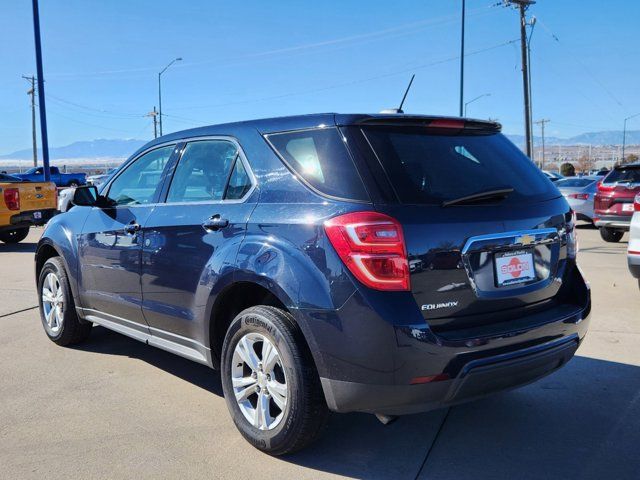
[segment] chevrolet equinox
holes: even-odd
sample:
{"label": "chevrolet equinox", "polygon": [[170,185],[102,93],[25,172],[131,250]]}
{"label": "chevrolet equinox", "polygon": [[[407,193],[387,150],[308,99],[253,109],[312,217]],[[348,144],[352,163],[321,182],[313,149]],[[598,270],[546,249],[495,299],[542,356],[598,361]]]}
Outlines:
{"label": "chevrolet equinox", "polygon": [[574,214],[555,186],[502,134],[498,123],[456,118],[404,115],[318,114],[217,125],[173,133],[150,142],[128,159],[102,186],[82,186],[75,191],[72,209],[50,220],[35,253],[36,274],[42,324],[49,339],[62,346],[86,341],[94,323],[221,371],[221,381],[228,409],[240,433],[254,446],[275,456],[301,449],[320,434],[330,412],[369,412],[386,422],[397,416],[441,408],[526,384],[555,371],[571,359],[587,331],[591,293],[576,263],[577,246]]}

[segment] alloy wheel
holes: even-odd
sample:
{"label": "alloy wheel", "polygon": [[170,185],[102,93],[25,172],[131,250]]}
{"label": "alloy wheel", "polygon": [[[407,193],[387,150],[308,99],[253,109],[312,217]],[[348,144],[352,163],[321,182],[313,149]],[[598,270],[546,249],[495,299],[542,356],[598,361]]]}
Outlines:
{"label": "alloy wheel", "polygon": [[42,284],[41,294],[42,298],[42,303],[46,325],[45,326],[50,334],[54,336],[58,334],[62,328],[65,304],[64,293],[59,279],[55,273],[49,272],[45,278]]}
{"label": "alloy wheel", "polygon": [[266,336],[256,333],[248,333],[239,340],[234,350],[231,371],[233,391],[238,405],[246,420],[254,427],[261,430],[270,430],[277,427],[284,415],[289,395],[287,381],[284,366],[280,355],[274,344]]}

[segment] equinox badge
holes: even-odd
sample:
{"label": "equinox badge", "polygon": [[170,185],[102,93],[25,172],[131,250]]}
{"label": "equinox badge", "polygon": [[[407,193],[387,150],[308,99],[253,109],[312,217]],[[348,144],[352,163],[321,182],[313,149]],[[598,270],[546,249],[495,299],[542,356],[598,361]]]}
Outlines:
{"label": "equinox badge", "polygon": [[449,301],[447,302],[440,303],[434,304],[428,304],[422,305],[421,310],[426,311],[439,309],[444,308],[449,308],[457,306],[459,302],[457,301]]}

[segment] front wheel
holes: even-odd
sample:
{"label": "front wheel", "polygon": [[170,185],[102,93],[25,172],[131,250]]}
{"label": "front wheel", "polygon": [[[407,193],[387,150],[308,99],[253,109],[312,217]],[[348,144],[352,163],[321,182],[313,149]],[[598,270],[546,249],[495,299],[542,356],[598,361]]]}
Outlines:
{"label": "front wheel", "polygon": [[73,298],[65,268],[59,257],[53,257],[46,261],[39,275],[38,282],[39,305],[42,323],[45,331],[50,340],[59,345],[65,346],[80,343],[87,339],[91,332],[92,323],[81,320],[77,315]]}
{"label": "front wheel", "polygon": [[19,228],[11,230],[7,230],[0,233],[0,241],[8,244],[12,244],[19,243],[27,237],[29,233],[29,227],[22,227],[24,228]]}
{"label": "front wheel", "polygon": [[614,243],[620,241],[624,234],[624,232],[610,228],[606,227],[600,227],[600,233],[601,237],[605,242],[609,242]]}
{"label": "front wheel", "polygon": [[256,306],[244,310],[232,322],[226,334],[222,351],[222,384],[225,398],[235,425],[246,440],[257,448],[271,455],[284,455],[301,449],[318,437],[326,423],[329,413],[327,408],[317,372],[303,338],[290,314],[280,309],[266,306]]}

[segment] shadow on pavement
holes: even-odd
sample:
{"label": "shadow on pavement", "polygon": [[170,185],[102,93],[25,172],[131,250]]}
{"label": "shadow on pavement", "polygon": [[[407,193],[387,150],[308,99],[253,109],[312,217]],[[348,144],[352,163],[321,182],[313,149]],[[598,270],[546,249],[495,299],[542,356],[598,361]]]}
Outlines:
{"label": "shadow on pavement", "polygon": [[[601,478],[640,479],[640,367],[577,356],[564,368],[543,380],[523,388],[452,408],[445,420],[445,410],[403,417],[385,427],[371,415],[363,414],[332,415],[326,433],[305,451],[273,461],[285,462],[328,473],[368,479],[405,478],[443,479],[489,478],[494,479],[597,479]],[[222,397],[219,374],[205,367],[96,326],[89,342],[77,348],[108,355],[123,355],[142,360]],[[444,418],[443,429],[437,433]]]}
{"label": "shadow on pavement", "polygon": [[31,242],[23,242],[15,244],[6,244],[0,242],[0,253],[35,253],[37,245],[37,243]]}

